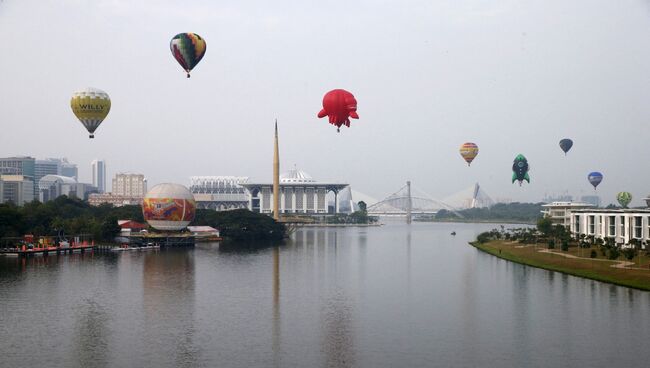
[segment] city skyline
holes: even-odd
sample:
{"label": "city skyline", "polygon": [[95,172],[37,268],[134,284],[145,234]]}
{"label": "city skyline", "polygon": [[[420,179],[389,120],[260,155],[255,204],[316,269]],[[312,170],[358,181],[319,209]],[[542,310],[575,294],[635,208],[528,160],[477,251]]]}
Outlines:
{"label": "city skyline", "polygon": [[[650,31],[647,2],[616,4],[606,1],[549,2],[540,4],[417,1],[395,13],[394,3],[339,2],[349,11],[341,16],[334,5],[314,4],[299,6],[283,2],[271,5],[261,2],[216,5],[204,0],[183,6],[171,1],[153,2],[97,1],[80,8],[74,0],[56,2],[14,1],[0,3],[0,30],[22,34],[21,44],[31,44],[20,59],[7,58],[0,61],[2,84],[15,86],[1,91],[3,120],[12,125],[12,133],[0,136],[1,156],[31,154],[38,157],[65,156],[80,164],[99,156],[111,163],[107,175],[111,178],[115,172],[146,172],[151,183],[176,182],[185,184],[192,175],[233,175],[265,180],[271,177],[269,134],[277,117],[283,146],[283,170],[295,164],[322,180],[342,180],[374,197],[383,198],[409,180],[438,199],[479,182],[492,196],[520,201],[540,201],[546,193],[570,192],[576,197],[594,193],[585,176],[592,171],[601,171],[606,177],[597,192],[605,204],[614,202],[618,191],[633,192],[635,206],[649,193],[650,174],[634,169],[633,158],[648,156],[650,149],[645,143],[650,107],[644,102],[650,94],[649,50],[644,46]],[[70,109],[69,100],[74,90],[88,86],[104,89],[113,99],[111,111],[91,142]],[[337,134],[336,129],[317,117],[323,95],[333,88],[346,88],[356,96],[360,118]],[[188,80],[168,52],[169,39],[180,31],[195,31],[207,40],[207,54]],[[510,183],[512,159],[521,152],[530,162],[531,183],[521,187]],[[478,143],[481,152],[468,169],[457,151],[467,141]],[[50,19],[46,37],[23,19]],[[566,157],[558,146],[559,139],[570,137],[576,143]],[[36,145],[28,147],[14,136],[31,136]],[[82,46],[88,49],[88,59],[74,57]],[[89,168],[81,164],[80,178],[89,177]],[[339,27],[330,26],[335,17]]]}

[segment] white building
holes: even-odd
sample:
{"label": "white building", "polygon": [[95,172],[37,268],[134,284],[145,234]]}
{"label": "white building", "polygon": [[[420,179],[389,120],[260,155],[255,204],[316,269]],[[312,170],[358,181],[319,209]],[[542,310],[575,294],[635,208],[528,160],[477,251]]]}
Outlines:
{"label": "white building", "polygon": [[[339,208],[338,193],[349,185],[339,183],[317,182],[308,174],[298,169],[294,169],[280,175],[280,181],[279,190],[280,194],[279,211],[281,213],[325,214],[329,212],[326,196],[331,192],[334,194],[334,204],[332,212],[339,213]],[[273,209],[273,185],[261,183],[246,183],[241,185],[246,188],[250,195],[249,209],[255,212],[265,213],[270,214]]]}
{"label": "white building", "polygon": [[208,209],[213,209],[218,211],[248,208],[249,201],[249,196],[247,191],[242,185],[248,183],[249,177],[223,176],[192,176],[190,179],[190,186],[189,188],[193,195],[196,202],[197,208]]}
{"label": "white building", "polygon": [[595,207],[593,204],[576,202],[564,201],[558,201],[542,205],[543,209],[542,212],[545,217],[549,217],[553,224],[559,224],[563,225],[568,228],[569,228],[571,221],[571,213],[576,210],[583,209],[587,209]]}
{"label": "white building", "polygon": [[34,184],[30,177],[28,177],[21,175],[0,175],[0,203],[11,202],[18,206],[22,206],[26,203],[33,201],[34,197]]}
{"label": "white building", "polygon": [[97,191],[97,188],[92,185],[85,183],[78,183],[74,178],[57,175],[46,175],[41,178],[38,183],[38,199],[42,202],[46,202],[54,199],[62,195],[65,195],[69,197],[74,197],[82,199],[86,199],[90,193]]}
{"label": "white building", "polygon": [[135,197],[143,198],[147,191],[147,181],[143,174],[118,173],[112,180],[112,194],[120,196]]}
{"label": "white building", "polygon": [[106,190],[106,165],[104,160],[96,160],[91,161],[92,173],[92,185],[96,187],[100,193],[104,193]]}
{"label": "white building", "polygon": [[614,238],[617,243],[622,244],[628,244],[632,238],[647,243],[650,239],[650,209],[584,209],[572,211],[570,228],[572,234],[577,235],[584,234],[588,236],[592,235],[596,238],[604,238],[609,237]]}

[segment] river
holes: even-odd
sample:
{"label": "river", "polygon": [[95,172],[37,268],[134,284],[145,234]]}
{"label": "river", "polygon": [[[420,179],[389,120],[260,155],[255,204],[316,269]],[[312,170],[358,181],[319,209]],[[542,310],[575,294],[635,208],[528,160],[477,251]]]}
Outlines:
{"label": "river", "polygon": [[482,224],[415,223],[366,228],[306,228],[296,231],[282,247],[242,252],[225,251],[214,244],[203,244],[191,249],[115,254],[90,254],[28,259],[0,258],[0,367],[469,367],[646,367],[650,365],[650,293],[514,264],[481,252],[466,244],[479,233],[498,225]]}

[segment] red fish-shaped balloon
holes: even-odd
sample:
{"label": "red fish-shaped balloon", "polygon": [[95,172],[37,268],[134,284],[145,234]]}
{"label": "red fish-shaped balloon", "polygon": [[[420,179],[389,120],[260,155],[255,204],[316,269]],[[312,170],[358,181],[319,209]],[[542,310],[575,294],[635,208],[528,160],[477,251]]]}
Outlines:
{"label": "red fish-shaped balloon", "polygon": [[343,125],[350,127],[350,122],[349,118],[358,119],[359,117],[356,111],[357,109],[357,102],[354,96],[348,91],[341,89],[337,89],[327,92],[323,98],[323,109],[318,114],[319,119],[328,116],[330,124],[337,126],[337,131],[340,131],[340,127]]}

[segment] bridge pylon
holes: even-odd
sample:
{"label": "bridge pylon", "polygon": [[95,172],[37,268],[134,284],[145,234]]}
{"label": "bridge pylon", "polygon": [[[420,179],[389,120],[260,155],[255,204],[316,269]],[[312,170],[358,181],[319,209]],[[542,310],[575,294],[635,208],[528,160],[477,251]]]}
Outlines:
{"label": "bridge pylon", "polygon": [[412,220],[412,205],[411,186],[411,182],[407,180],[406,184],[407,188],[407,207],[406,222],[407,224],[411,224]]}

